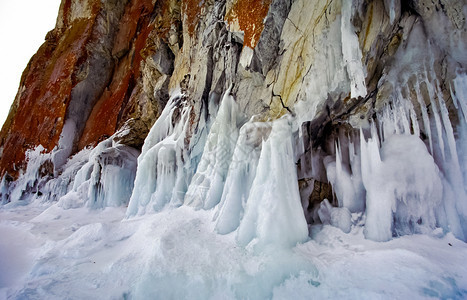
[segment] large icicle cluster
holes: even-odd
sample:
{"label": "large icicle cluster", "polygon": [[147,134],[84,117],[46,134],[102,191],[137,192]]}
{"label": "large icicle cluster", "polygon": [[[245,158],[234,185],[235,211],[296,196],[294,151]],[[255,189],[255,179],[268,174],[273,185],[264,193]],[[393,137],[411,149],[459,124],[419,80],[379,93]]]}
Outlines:
{"label": "large icicle cluster", "polygon": [[212,208],[220,202],[224,187],[229,167],[231,163],[236,141],[237,141],[239,129],[246,119],[239,111],[237,104],[230,94],[230,89],[225,92],[221,105],[220,103],[219,111],[210,131],[205,145],[200,163],[189,187],[185,199],[185,203],[194,207],[208,209]]}
{"label": "large icicle cluster", "polygon": [[[392,103],[387,105],[377,118],[377,124],[373,123],[367,134],[360,130],[359,139],[349,137],[337,141],[335,161],[331,161],[326,165],[329,181],[333,185],[340,207],[344,207],[353,212],[366,212],[365,233],[367,238],[379,241],[387,241],[394,236],[415,233],[429,233],[437,226],[452,232],[459,238],[465,240],[467,232],[467,203],[465,179],[465,132],[466,120],[462,107],[465,103],[465,74],[459,74],[453,82],[452,96],[458,109],[459,124],[456,130],[451,123],[445,101],[436,82],[427,82],[426,76],[421,82],[417,82],[414,93],[417,97],[422,117],[420,126],[411,100],[405,98],[399,88]],[[423,84],[427,87],[431,100],[429,109],[421,102],[419,86]],[[427,135],[425,144],[421,138],[421,131]],[[342,157],[342,147],[347,147],[345,152],[349,157]]]}
{"label": "large icicle cluster", "polygon": [[154,125],[145,141],[141,154],[138,159],[138,168],[135,181],[135,187],[131,197],[127,213],[129,216],[152,211],[160,211],[165,205],[170,204],[175,207],[181,205],[193,171],[190,167],[190,159],[188,155],[187,145],[185,145],[186,139],[187,127],[189,123],[190,107],[185,105],[182,97],[179,95],[172,97],[159,118]]}
{"label": "large icicle cluster", "polygon": [[[187,118],[189,111],[187,104],[177,100],[181,96],[173,97],[152,129],[146,141],[139,159],[134,189],[127,212],[128,216],[153,212],[183,204],[204,209],[216,208],[216,228],[219,233],[228,233],[238,229],[237,239],[240,244],[245,246],[249,244],[264,247],[271,244],[278,246],[291,246],[307,239],[308,231],[300,201],[294,157],[292,126],[291,119],[285,118],[269,123],[250,121],[246,123],[244,115],[238,111],[236,103],[228,89],[224,94],[219,110],[205,142],[203,154],[198,166],[189,166],[191,149],[184,144],[187,131]],[[173,116],[176,109],[182,109],[180,120],[173,125]],[[197,170],[194,175],[188,173],[193,170]]]}
{"label": "large icicle cluster", "polygon": [[59,203],[62,207],[67,208],[74,207],[84,204],[91,208],[117,207],[125,204],[130,196],[133,189],[134,175],[136,171],[136,162],[139,152],[133,148],[123,145],[117,144],[110,138],[101,143],[90,152],[88,162],[81,167],[74,177],[72,188],[67,194],[60,198]]}
{"label": "large icicle cluster", "polygon": [[[43,147],[38,147],[33,151],[28,152],[28,166],[24,174],[20,176],[19,180],[9,183],[5,176],[2,180],[0,188],[2,192],[2,200],[4,204],[11,201],[10,205],[24,205],[36,201],[45,202],[58,201],[58,205],[65,209],[87,206],[92,209],[121,206],[127,203],[133,189],[139,151],[131,147],[116,143],[113,136],[98,144],[94,149],[86,148],[73,156],[64,163],[59,170],[55,170],[52,161],[56,153],[60,152],[60,148],[49,154],[42,153]],[[9,199],[3,199],[5,195],[9,195]],[[59,174],[54,176],[54,172]]]}

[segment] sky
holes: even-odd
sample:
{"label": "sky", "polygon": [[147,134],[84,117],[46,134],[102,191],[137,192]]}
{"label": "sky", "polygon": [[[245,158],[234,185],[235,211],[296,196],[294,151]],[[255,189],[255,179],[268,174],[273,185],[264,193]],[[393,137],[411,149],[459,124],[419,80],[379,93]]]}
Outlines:
{"label": "sky", "polygon": [[0,104],[0,124],[3,125],[17,92],[22,73],[30,59],[36,52],[43,42],[47,32],[54,28],[61,0],[0,0]]}

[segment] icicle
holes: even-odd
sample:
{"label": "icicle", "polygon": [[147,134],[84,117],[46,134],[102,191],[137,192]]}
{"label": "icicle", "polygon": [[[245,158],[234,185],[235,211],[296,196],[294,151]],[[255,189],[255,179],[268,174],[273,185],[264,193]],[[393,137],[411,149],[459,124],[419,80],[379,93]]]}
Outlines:
{"label": "icicle", "polygon": [[221,198],[229,166],[231,161],[238,135],[238,128],[242,123],[244,118],[238,110],[236,102],[230,94],[230,88],[225,93],[216,118],[211,128],[198,169],[192,180],[185,197],[185,204],[199,208],[209,209],[218,204]]}
{"label": "icicle", "polygon": [[458,73],[455,79],[453,80],[455,93],[452,90],[452,85],[450,86],[451,94],[453,101],[457,109],[457,105],[461,108],[462,114],[465,120],[466,123],[467,121],[467,75]]}
{"label": "icicle", "polygon": [[[127,216],[131,216],[139,213],[142,214],[148,210],[157,211],[161,209],[166,205],[170,203],[175,206],[180,205],[184,196],[188,179],[184,167],[184,163],[190,160],[186,153],[185,144],[186,133],[188,130],[191,108],[180,102],[180,94],[172,97],[164,109],[161,115],[151,129],[147,137],[143,146],[142,152],[138,159],[138,166],[135,181],[135,186],[130,201],[127,212]],[[181,110],[180,119],[173,125],[173,116],[176,109]],[[149,203],[153,205],[148,208]]]}
{"label": "icicle", "polygon": [[[464,189],[467,189],[467,121],[461,118],[460,119],[460,123],[457,128],[458,135],[457,144],[458,153],[459,161],[459,165],[460,165],[464,180]],[[459,117],[462,113],[462,112],[460,108],[458,110]]]}
{"label": "icicle", "polygon": [[337,196],[339,203],[339,207],[344,207],[347,203],[346,199],[347,197],[345,196],[351,196],[352,192],[347,188],[345,188],[343,182],[345,180],[343,177],[348,174],[343,173],[344,171],[342,159],[342,154],[340,144],[340,139],[338,139],[335,144],[336,159],[335,166],[336,171],[335,172],[335,183],[331,182],[335,188],[336,193],[337,195],[337,190],[339,190],[339,192]]}
{"label": "icicle", "polygon": [[[459,160],[456,147],[456,143],[454,135],[454,131],[449,118],[449,114],[444,101],[441,96],[441,92],[439,92],[438,97],[439,105],[445,133],[446,133],[447,144],[449,152],[448,165],[445,171],[448,175],[447,176],[456,194],[456,207],[461,216],[467,221],[467,196],[465,190],[463,186],[464,181],[462,172],[460,168]],[[465,224],[466,228],[467,230],[467,224]]]}
{"label": "icicle", "polygon": [[442,159],[444,160],[445,158],[445,153],[443,135],[441,122],[440,117],[435,99],[435,94],[433,90],[432,86],[430,82],[426,82],[426,84],[428,92],[430,99],[431,106],[434,117],[437,134],[438,140],[437,138],[439,148],[441,152]]}
{"label": "icicle", "polygon": [[410,134],[411,130],[410,129],[410,120],[409,116],[407,112],[408,108],[407,107],[410,102],[403,99],[401,94],[398,95],[401,97],[396,100],[396,109],[395,113],[392,114],[395,120],[396,126],[400,128],[401,129],[397,132],[400,134]]}
{"label": "icicle", "polygon": [[395,20],[395,0],[390,0],[390,9],[389,7],[390,14],[389,12],[390,18],[390,23],[393,24]]}
{"label": "icicle", "polygon": [[9,201],[9,184],[6,178],[8,176],[4,175],[2,178],[0,185],[0,193],[1,197],[0,200],[0,204],[7,204]]}
{"label": "icicle", "polygon": [[26,170],[22,171],[18,179],[11,185],[9,201],[13,202],[17,202],[19,200],[23,200],[24,205],[36,197],[38,184],[41,179],[41,175],[40,171],[42,166],[48,161],[52,159],[52,153],[45,153],[45,149],[41,144],[35,148],[30,150],[27,150],[25,154],[26,158],[27,165]]}
{"label": "icicle", "polygon": [[362,55],[359,46],[359,41],[351,21],[352,13],[352,1],[342,1],[341,30],[342,53],[348,76],[351,82],[350,88],[352,98],[364,97],[367,93],[365,82],[365,76],[362,61]]}
{"label": "icicle", "polygon": [[[343,207],[352,212],[362,212],[364,208],[364,199],[362,193],[362,188],[360,178],[360,174],[355,174],[354,171],[359,171],[360,167],[355,170],[350,171],[348,164],[346,163],[347,157],[343,158],[342,145],[342,140],[338,139],[335,146],[336,158],[335,162],[331,162],[327,163],[326,167],[328,178],[328,180],[332,185],[339,203],[339,207]],[[351,153],[355,150],[350,147],[346,147],[349,149],[349,161],[356,163],[355,162],[355,153]]]}
{"label": "icicle", "polygon": [[392,236],[391,228],[392,216],[392,212],[394,204],[392,200],[385,197],[387,186],[382,183],[378,174],[381,167],[381,161],[377,137],[373,134],[376,132],[376,126],[372,123],[371,128],[372,134],[366,142],[362,129],[360,129],[361,168],[362,172],[362,180],[367,192],[366,203],[366,213],[365,236],[370,239],[377,241],[384,241],[389,240]]}
{"label": "icicle", "polygon": [[216,224],[216,231],[222,234],[226,234],[237,229],[243,216],[244,212],[253,182],[255,180],[258,163],[262,147],[262,141],[268,137],[271,129],[271,123],[249,122],[242,126],[229,169],[222,196],[218,209],[215,216]]}
{"label": "icicle", "polygon": [[[442,97],[441,91],[438,91],[437,95],[438,97],[438,101],[440,109],[441,117],[444,129],[445,134],[446,132],[447,144],[450,155],[450,158],[453,162],[457,169],[459,165],[456,147],[456,141],[455,143],[454,133],[449,117],[449,113],[447,109],[443,98]],[[456,173],[458,173],[457,170]]]}
{"label": "icicle", "polygon": [[[405,108],[407,112],[407,118],[410,118],[409,123],[411,124],[407,124],[407,129],[406,133],[411,133],[411,129],[413,130],[413,134],[418,137],[420,137],[420,130],[418,118],[417,118],[413,104],[411,100],[406,98],[401,98],[401,102],[402,100],[404,104],[405,102]],[[405,91],[408,96],[410,93],[408,90],[407,86],[405,86]]]}
{"label": "icicle", "polygon": [[294,159],[291,125],[287,119],[273,121],[271,133],[263,145],[256,173],[246,205],[245,214],[239,226],[237,238],[240,245],[246,245],[252,243],[256,249],[261,249],[269,245],[289,247],[304,241],[308,238],[308,229],[301,205],[297,181],[297,172]]}
{"label": "icicle", "polygon": [[416,93],[416,97],[421,109],[422,117],[423,121],[424,129],[429,141],[430,152],[433,156],[433,138],[432,136],[430,122],[427,110],[427,108],[420,93],[419,81],[416,81],[414,88]]}

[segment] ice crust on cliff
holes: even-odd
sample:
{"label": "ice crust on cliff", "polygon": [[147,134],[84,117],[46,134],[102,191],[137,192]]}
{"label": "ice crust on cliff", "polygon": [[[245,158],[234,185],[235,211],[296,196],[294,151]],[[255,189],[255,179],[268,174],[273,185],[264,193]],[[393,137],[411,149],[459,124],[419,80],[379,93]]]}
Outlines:
{"label": "ice crust on cliff", "polygon": [[[464,158],[458,153],[465,153],[466,140],[464,140],[465,120],[459,109],[459,124],[455,130],[450,121],[445,103],[436,83],[416,83],[432,86],[427,89],[432,97],[429,117],[426,108],[421,110],[423,127],[419,128],[412,103],[403,98],[403,94],[399,89],[391,105],[387,105],[378,118],[378,124],[373,123],[370,130],[360,130],[359,140],[354,137],[347,137],[337,141],[335,160],[329,161],[326,165],[328,180],[333,186],[340,206],[345,207],[354,212],[366,212],[365,236],[375,241],[386,241],[395,236],[416,233],[427,233],[439,227],[452,232],[460,239],[465,240],[467,225],[465,221],[467,199],[466,194]],[[420,134],[422,130],[429,133],[425,144],[421,139]],[[453,82],[460,82],[465,75],[459,75]],[[416,98],[420,95],[420,91],[415,89]],[[348,156],[343,157],[342,147]],[[461,95],[463,88],[457,86]]]}
{"label": "ice crust on cliff", "polygon": [[217,205],[221,199],[228,171],[231,164],[235,146],[239,133],[239,129],[245,121],[245,116],[239,112],[238,106],[230,93],[230,88],[225,93],[218,112],[211,129],[208,135],[200,162],[189,186],[184,200],[185,204],[198,208],[210,209]]}
{"label": "ice crust on cliff", "polygon": [[[130,200],[127,216],[162,210],[167,204],[180,205],[179,199],[173,201],[174,193],[184,200],[183,204],[198,208],[211,209],[219,204],[217,219],[217,232],[227,233],[238,228],[237,241],[244,246],[250,243],[263,245],[290,246],[306,240],[308,233],[306,221],[303,215],[297,182],[292,135],[292,125],[289,119],[278,120],[269,125],[258,125],[254,122],[248,122],[244,126],[245,118],[238,110],[234,99],[228,89],[224,95],[217,114],[206,140],[202,157],[188,188],[177,190],[176,180],[178,172],[186,172],[182,161],[190,156],[190,151],[185,149],[185,145],[177,143],[184,140],[186,129],[185,120],[189,110],[183,110],[178,125],[172,126],[172,117],[176,105],[174,100],[168,104],[149,134],[139,158],[134,190]],[[174,155],[165,155],[169,144]],[[269,207],[268,213],[263,213],[263,206]],[[260,152],[253,149],[261,145]],[[242,138],[238,139],[240,129]],[[224,186],[227,181],[227,187],[224,192]]]}
{"label": "ice crust on cliff", "polygon": [[342,1],[341,24],[342,51],[344,63],[350,81],[351,97],[353,98],[364,97],[367,93],[365,82],[365,76],[362,61],[362,54],[359,45],[359,41],[352,24],[351,23],[353,5],[352,7],[352,1]]}
{"label": "ice crust on cliff", "polygon": [[271,244],[277,247],[290,247],[307,239],[308,233],[307,224],[303,214],[298,187],[297,173],[295,168],[292,134],[292,126],[287,117],[273,122],[269,137],[263,143],[255,175],[245,206],[245,210],[238,229],[237,239],[240,245],[246,246],[251,242],[261,249]]}
{"label": "ice crust on cliff", "polygon": [[[168,204],[175,206],[181,205],[189,182],[186,176],[190,176],[189,163],[185,166],[183,162],[189,162],[189,158],[186,150],[185,139],[190,113],[190,108],[183,105],[183,98],[177,94],[170,99],[162,113],[152,128],[147,137],[143,146],[141,155],[138,158],[138,166],[135,181],[135,186],[129,202],[127,214],[129,216],[162,210]],[[175,112],[179,113],[177,121],[175,116]]]}

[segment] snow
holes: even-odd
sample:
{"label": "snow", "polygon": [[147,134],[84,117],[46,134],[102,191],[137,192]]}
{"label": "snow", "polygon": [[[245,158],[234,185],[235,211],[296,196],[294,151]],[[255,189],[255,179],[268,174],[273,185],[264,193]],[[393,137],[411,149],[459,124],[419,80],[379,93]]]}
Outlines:
{"label": "snow", "polygon": [[0,298],[81,299],[85,298],[112,299],[128,298],[133,299],[159,298],[168,299],[247,299],[283,298],[307,299],[312,295],[317,298],[348,298],[371,299],[411,297],[419,299],[430,297],[460,299],[467,296],[467,273],[463,264],[467,258],[467,245],[450,234],[434,231],[429,234],[404,236],[385,243],[378,243],[364,238],[361,215],[352,215],[352,229],[349,235],[330,225],[313,226],[311,239],[292,247],[259,252],[238,246],[234,233],[223,235],[215,234],[212,220],[214,211],[195,210],[186,206],[160,212],[155,218],[153,213],[125,220],[125,207],[90,210],[86,208],[64,209],[55,204],[50,206],[33,202],[27,207],[3,208],[0,212],[0,228],[2,235],[7,232],[10,243],[0,243],[2,263],[2,280],[0,288]]}
{"label": "snow", "polygon": [[0,289],[15,285],[20,283],[31,268],[34,257],[33,253],[28,248],[34,247],[35,237],[27,231],[31,228],[26,224],[8,220],[4,221],[0,222],[0,233],[2,237],[0,241],[0,271]]}

